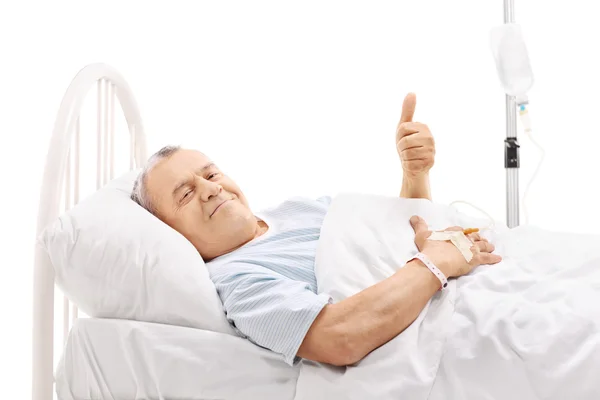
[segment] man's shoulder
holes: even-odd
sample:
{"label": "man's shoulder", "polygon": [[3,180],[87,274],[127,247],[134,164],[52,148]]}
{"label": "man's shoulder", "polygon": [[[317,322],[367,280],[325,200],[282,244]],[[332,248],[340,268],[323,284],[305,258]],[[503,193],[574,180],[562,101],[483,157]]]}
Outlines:
{"label": "man's shoulder", "polygon": [[298,196],[294,196],[286,198],[286,199],[271,207],[261,210],[259,214],[280,221],[294,221],[300,218],[304,219],[306,217],[313,216],[322,218],[326,214],[331,202],[331,197],[327,196],[316,197]]}
{"label": "man's shoulder", "polygon": [[324,195],[319,197],[297,196],[293,196],[288,198],[273,208],[296,208],[305,209],[308,207],[327,207],[331,204],[332,196]]}

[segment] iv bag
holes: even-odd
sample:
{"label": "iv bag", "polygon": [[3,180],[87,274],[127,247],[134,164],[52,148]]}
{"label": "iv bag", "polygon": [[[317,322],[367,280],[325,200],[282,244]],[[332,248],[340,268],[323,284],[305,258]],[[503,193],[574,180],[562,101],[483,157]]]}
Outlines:
{"label": "iv bag", "polygon": [[520,26],[514,23],[508,23],[491,29],[491,47],[500,81],[506,94],[512,96],[524,96],[528,90],[532,87],[534,80],[527,49],[522,34]]}

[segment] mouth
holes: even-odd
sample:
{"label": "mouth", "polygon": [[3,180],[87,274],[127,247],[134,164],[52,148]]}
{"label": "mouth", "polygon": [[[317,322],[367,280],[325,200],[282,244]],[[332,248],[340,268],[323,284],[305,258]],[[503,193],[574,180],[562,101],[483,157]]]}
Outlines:
{"label": "mouth", "polygon": [[217,212],[223,205],[229,201],[231,200],[226,200],[222,202],[213,210],[214,211],[210,214],[210,218],[211,217],[217,213]]}

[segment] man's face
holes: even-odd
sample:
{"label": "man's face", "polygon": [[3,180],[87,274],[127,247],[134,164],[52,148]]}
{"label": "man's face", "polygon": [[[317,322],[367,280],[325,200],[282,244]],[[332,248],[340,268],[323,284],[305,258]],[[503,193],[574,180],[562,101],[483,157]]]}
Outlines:
{"label": "man's face", "polygon": [[234,181],[225,175],[202,153],[192,150],[183,149],[177,151],[168,158],[160,161],[148,174],[146,184],[148,194],[158,217],[189,240],[196,248],[206,261],[233,250],[254,237],[257,223],[245,197]]}

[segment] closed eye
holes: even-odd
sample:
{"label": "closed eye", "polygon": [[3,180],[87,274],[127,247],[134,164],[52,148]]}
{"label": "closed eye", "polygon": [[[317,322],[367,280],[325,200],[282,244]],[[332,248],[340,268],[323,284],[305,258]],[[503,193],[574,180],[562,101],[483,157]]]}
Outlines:
{"label": "closed eye", "polygon": [[208,176],[208,180],[209,180],[218,175],[217,173],[212,173]]}
{"label": "closed eye", "polygon": [[183,195],[182,200],[186,199],[188,196],[189,195],[192,193],[192,190],[189,190]]}

